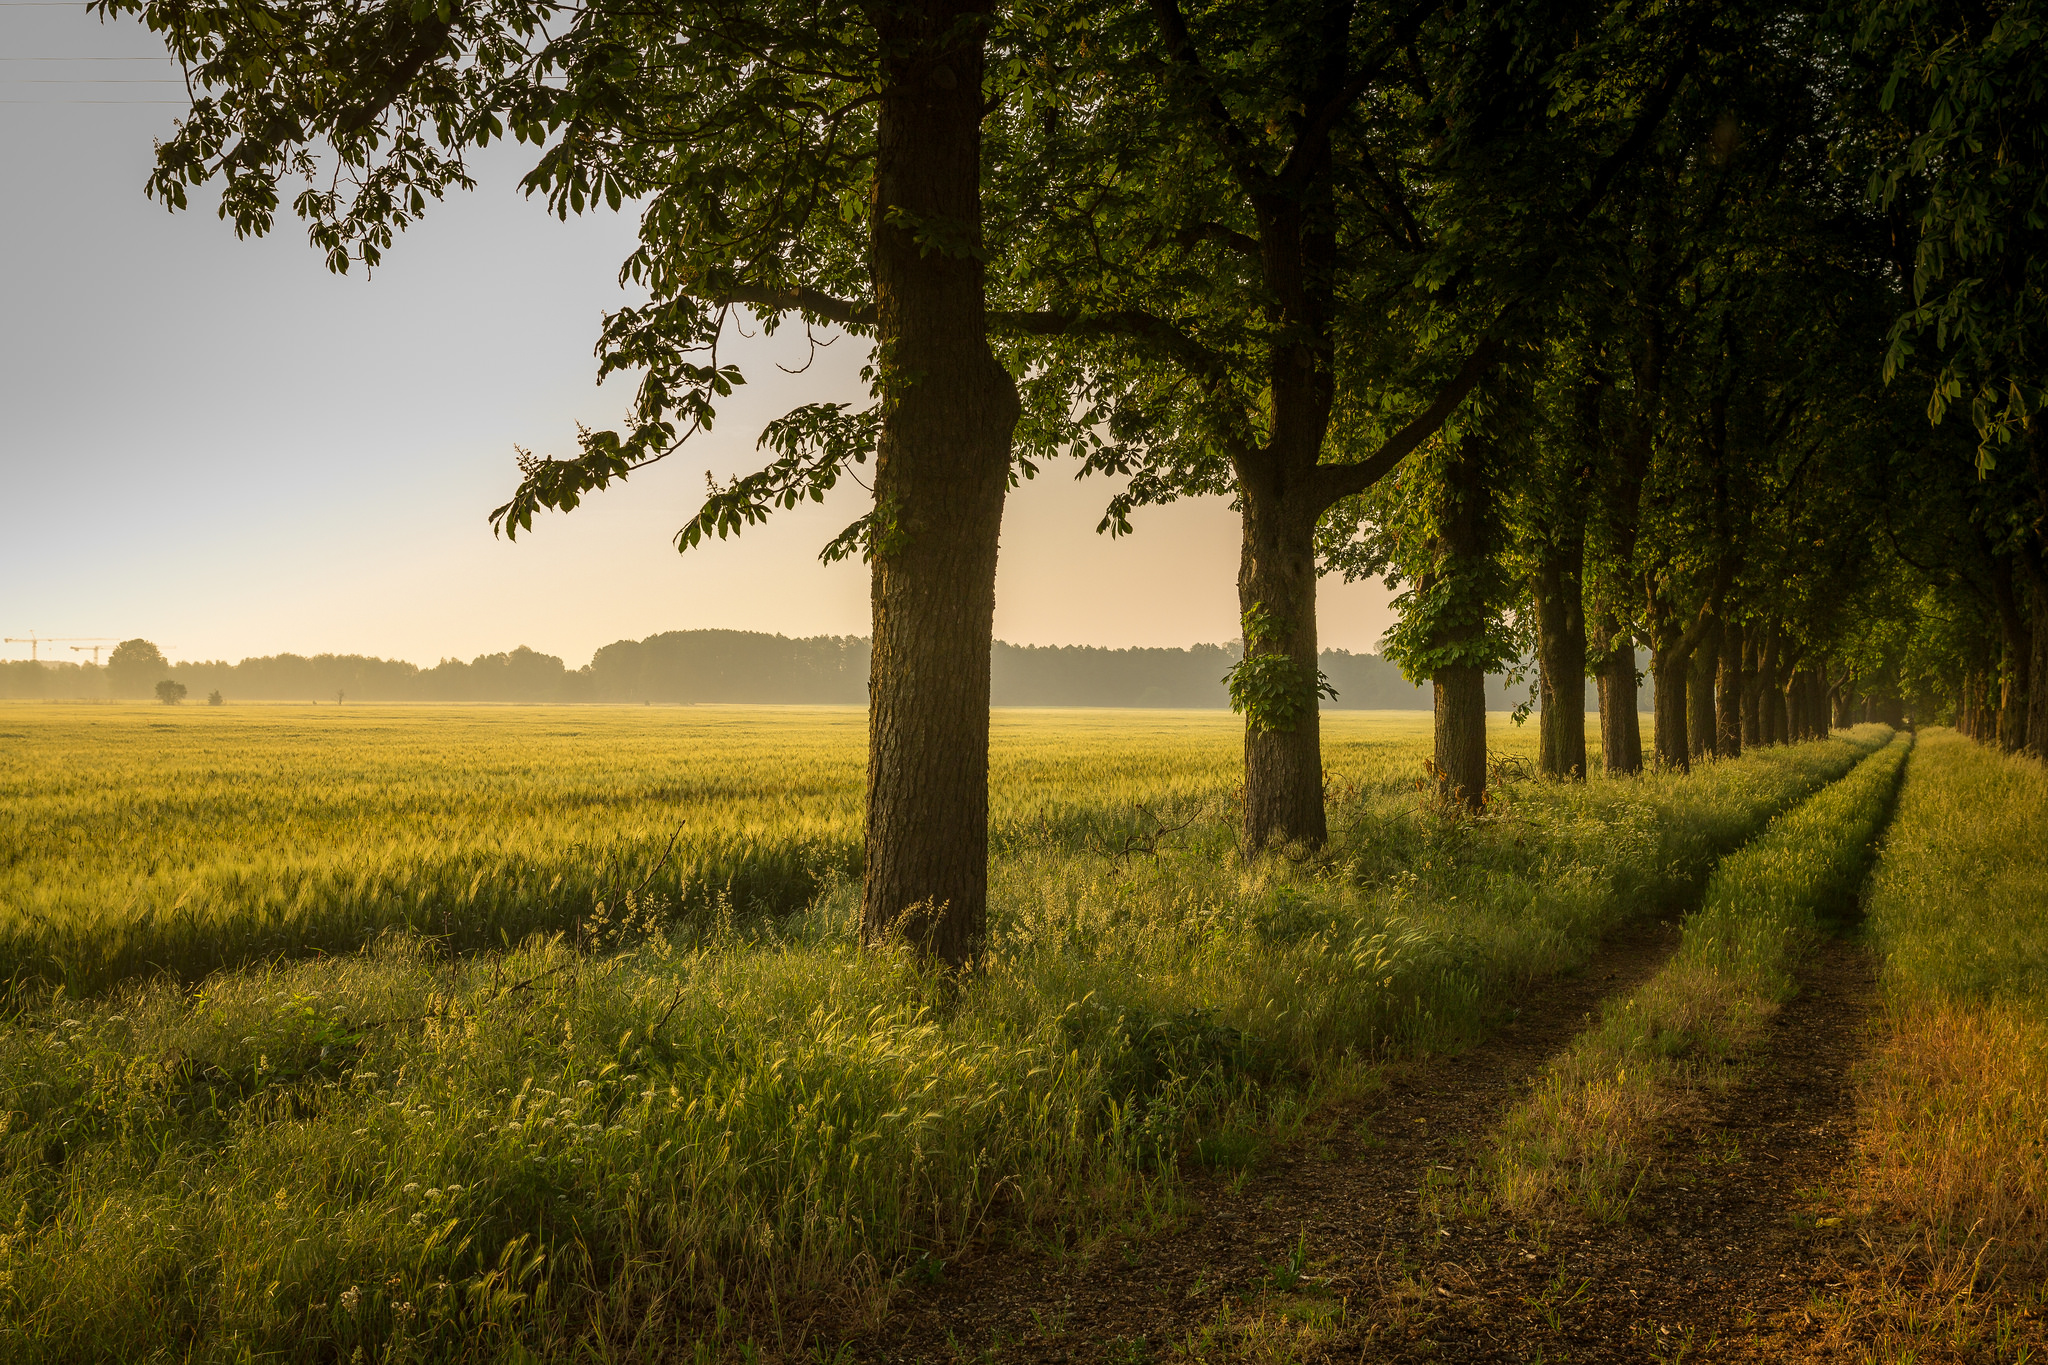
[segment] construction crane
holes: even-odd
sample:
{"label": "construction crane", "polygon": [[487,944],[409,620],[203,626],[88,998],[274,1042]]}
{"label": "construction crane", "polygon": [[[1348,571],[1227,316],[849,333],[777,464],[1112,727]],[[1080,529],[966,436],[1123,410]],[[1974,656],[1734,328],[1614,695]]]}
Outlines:
{"label": "construction crane", "polygon": [[98,667],[100,652],[112,641],[112,637],[69,637],[84,639],[96,639],[103,642],[88,645],[78,644],[73,644],[68,647],[74,652],[90,652],[93,656],[93,666]]}
{"label": "construction crane", "polygon": [[75,652],[84,652],[89,647],[93,653],[95,666],[97,664],[99,651],[113,641],[113,637],[39,637],[32,631],[28,637],[4,637],[3,643],[31,643],[31,662],[39,662],[39,644],[44,643],[68,643],[74,641],[97,642],[87,645],[71,645]]}

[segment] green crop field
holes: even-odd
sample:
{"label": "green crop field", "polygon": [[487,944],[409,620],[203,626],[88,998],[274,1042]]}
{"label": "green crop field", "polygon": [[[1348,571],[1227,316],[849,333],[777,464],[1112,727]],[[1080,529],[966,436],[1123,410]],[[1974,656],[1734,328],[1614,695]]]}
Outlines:
{"label": "green crop field", "polygon": [[[13,705],[0,718],[0,978],[66,983],[74,992],[160,969],[191,976],[234,961],[360,946],[385,928],[408,927],[460,947],[505,946],[536,930],[572,930],[601,899],[617,906],[625,892],[701,915],[723,900],[739,912],[795,909],[858,869],[866,717],[856,708],[197,707]],[[992,820],[996,850],[1119,848],[1155,827],[1195,820],[1182,842],[1226,833],[1239,772],[1240,721],[1223,711],[1004,711],[995,720]],[[1331,789],[1353,805],[1404,793],[1418,777],[1430,740],[1426,712],[1354,713],[1324,722]],[[1505,757],[1527,757],[1535,735],[1497,716],[1496,744]]]}
{"label": "green crop field", "polygon": [[1341,715],[1325,721],[1334,835],[1327,849],[1242,858],[1235,848],[1238,723],[1216,712],[1001,713],[996,721],[990,955],[973,976],[952,979],[854,941],[862,717],[841,710],[19,707],[0,712],[0,902],[11,988],[0,1052],[0,1351],[8,1361],[664,1358],[683,1349],[797,1358],[823,1328],[872,1322],[901,1287],[999,1227],[1020,1244],[1065,1247],[1166,1216],[1185,1166],[1245,1169],[1312,1109],[1366,1090],[1384,1059],[1470,1043],[1532,982],[1576,966],[1620,923],[1693,904],[1715,862],[1889,738],[1876,726],[1677,773],[1559,785],[1522,776],[1534,733],[1498,721],[1499,790],[1478,819],[1435,808],[1418,785],[1429,744],[1426,715]]}

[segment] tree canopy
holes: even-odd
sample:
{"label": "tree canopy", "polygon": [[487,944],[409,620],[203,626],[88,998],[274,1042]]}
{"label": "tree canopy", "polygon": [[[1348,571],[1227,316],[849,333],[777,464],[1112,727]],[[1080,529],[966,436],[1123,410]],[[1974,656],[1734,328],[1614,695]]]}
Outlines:
{"label": "tree canopy", "polygon": [[[2039,4],[1888,0],[1856,5],[1528,0],[1486,6],[1385,0],[904,0],[633,0],[391,0],[97,0],[162,32],[193,88],[191,111],[159,151],[149,190],[175,209],[209,185],[238,234],[270,232],[286,204],[333,270],[373,266],[435,198],[470,184],[469,153],[504,138],[534,149],[524,188],[554,213],[635,212],[640,236],[620,275],[646,296],[604,320],[596,364],[637,384],[626,420],[557,455],[520,452],[518,484],[492,520],[508,537],[667,456],[708,426],[744,375],[722,349],[735,322],[845,332],[872,346],[868,403],[805,402],[763,430],[763,465],[716,488],[676,535],[683,550],[829,492],[858,465],[873,466],[874,505],[823,551],[869,559],[875,581],[866,924],[959,963],[975,955],[986,891],[986,734],[996,546],[1006,489],[1056,459],[1115,479],[1100,529],[1123,535],[1153,503],[1222,494],[1239,510],[1242,647],[1230,693],[1246,720],[1246,846],[1324,838],[1316,581],[1321,573],[1386,576],[1402,594],[1386,653],[1435,690],[1438,782],[1455,800],[1484,804],[1486,674],[1525,669],[1539,679],[1546,773],[1586,773],[1585,679],[1598,683],[1600,759],[1612,773],[1691,762],[1905,708],[2048,753],[2048,489],[2038,431],[2048,137]],[[1647,652],[1655,723],[1641,738],[1639,650]]]}

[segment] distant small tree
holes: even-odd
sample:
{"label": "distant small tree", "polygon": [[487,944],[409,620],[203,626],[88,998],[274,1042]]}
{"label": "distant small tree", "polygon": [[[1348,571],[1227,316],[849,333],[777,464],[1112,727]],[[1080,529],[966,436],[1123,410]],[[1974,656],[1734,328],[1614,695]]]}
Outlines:
{"label": "distant small tree", "polygon": [[224,697],[221,691],[216,689],[210,692],[207,697],[207,704],[210,706],[220,706],[224,704]]}
{"label": "distant small tree", "polygon": [[187,687],[183,684],[170,679],[164,679],[155,684],[155,695],[165,705],[180,704],[187,694]]}
{"label": "distant small tree", "polygon": [[154,681],[170,670],[170,665],[156,645],[142,638],[120,642],[110,653],[106,667],[110,693],[117,697],[138,697],[147,696]]}

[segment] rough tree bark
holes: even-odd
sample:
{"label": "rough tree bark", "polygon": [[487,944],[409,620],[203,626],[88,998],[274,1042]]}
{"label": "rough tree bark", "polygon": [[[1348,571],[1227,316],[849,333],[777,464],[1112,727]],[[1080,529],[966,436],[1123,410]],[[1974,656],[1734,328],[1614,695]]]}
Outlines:
{"label": "rough tree bark", "polygon": [[1597,688],[1604,771],[1611,775],[1633,775],[1643,770],[1635,644],[1609,615],[1602,620],[1601,639],[1596,643],[1594,672]]}
{"label": "rough tree bark", "polygon": [[1690,763],[1688,743],[1688,681],[1690,669],[1689,651],[1684,650],[1679,640],[1673,639],[1660,649],[1653,649],[1651,667],[1654,684],[1653,743],[1658,764],[1665,768],[1688,772]]}
{"label": "rough tree bark", "polygon": [[1659,765],[1688,772],[1691,751],[1687,740],[1690,722],[1689,689],[1692,656],[1717,621],[1715,606],[1722,585],[1718,584],[1691,623],[1680,629],[1671,610],[1652,584],[1649,605],[1653,634],[1652,670],[1655,683],[1655,744]]}
{"label": "rough tree bark", "polygon": [[[1275,634],[1262,648],[1286,654],[1307,686],[1318,674],[1314,529],[1319,511],[1269,489],[1264,496],[1243,498],[1239,593],[1242,610],[1262,612]],[[1252,849],[1295,840],[1318,846],[1328,838],[1320,753],[1319,704],[1311,695],[1304,716],[1290,729],[1266,729],[1248,715],[1244,746],[1246,841]]]}
{"label": "rough tree bark", "polygon": [[878,125],[871,242],[879,360],[892,380],[878,447],[872,590],[872,647],[863,935],[870,940],[899,932],[922,953],[952,964],[970,963],[984,943],[987,894],[989,681],[997,543],[1009,473],[1011,436],[1019,410],[1016,389],[985,339],[984,269],[976,253],[929,251],[907,224],[944,224],[966,242],[979,245],[983,67],[987,4],[929,2],[876,7],[872,13],[887,56]]}
{"label": "rough tree bark", "polygon": [[1741,673],[1741,736],[1744,747],[1756,747],[1766,742],[1761,725],[1761,668],[1759,628],[1753,626],[1744,633],[1740,663]]}
{"label": "rough tree bark", "polygon": [[1732,758],[1740,755],[1744,743],[1745,699],[1745,671],[1749,657],[1746,631],[1739,621],[1730,620],[1723,624],[1717,694],[1716,751],[1719,756]]}
{"label": "rough tree bark", "polygon": [[2003,657],[1999,675],[1999,694],[1996,742],[2009,753],[2019,750],[2025,744],[2028,720],[2029,675],[2033,651],[2028,622],[2021,612],[2012,562],[2006,555],[1990,555],[1993,598],[2001,630]]}
{"label": "rough tree bark", "polygon": [[2031,654],[2029,676],[2032,683],[2028,695],[2026,726],[2026,750],[2037,759],[2048,760],[2048,584],[2037,572],[2030,583],[2031,614],[2030,627]]}
{"label": "rough tree bark", "polygon": [[[1477,811],[1484,804],[1486,783],[1485,676],[1482,667],[1464,665],[1438,668],[1433,675],[1436,777],[1447,797]],[[1490,511],[1483,438],[1468,434],[1454,446],[1445,464],[1435,564],[1446,571],[1477,560],[1491,552],[1487,540]],[[1448,645],[1476,639],[1485,632],[1485,619],[1477,613],[1451,623],[1437,645]]]}
{"label": "rough tree bark", "polygon": [[1540,706],[1539,727],[1539,771],[1548,777],[1582,781],[1586,775],[1585,686],[1587,645],[1582,586],[1584,540],[1582,524],[1568,530],[1559,542],[1546,543],[1540,554],[1533,589],[1537,620]]}
{"label": "rough tree bark", "polygon": [[1721,625],[1717,617],[1711,620],[1694,649],[1690,662],[1688,681],[1688,753],[1695,758],[1712,758],[1718,750],[1715,687],[1720,670]]}

